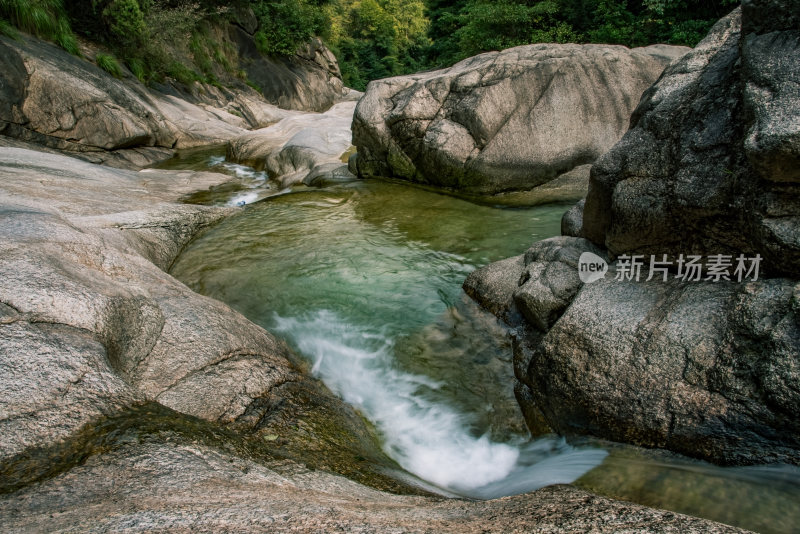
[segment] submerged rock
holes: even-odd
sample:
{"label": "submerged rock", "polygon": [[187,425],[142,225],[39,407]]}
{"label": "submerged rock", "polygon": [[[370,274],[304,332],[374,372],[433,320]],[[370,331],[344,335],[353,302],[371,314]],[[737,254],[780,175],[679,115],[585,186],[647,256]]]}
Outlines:
{"label": "submerged rock", "polygon": [[[697,48],[667,68],[660,80],[646,92],[623,139],[593,165],[588,197],[564,215],[561,237],[539,242],[522,257],[493,264],[471,274],[464,288],[501,317],[523,317],[515,343],[516,394],[533,432],[552,429],[565,434],[589,434],[651,447],[665,448],[722,464],[800,463],[800,304],[800,247],[800,185],[794,178],[800,97],[796,90],[800,28],[786,29],[785,19],[766,23],[758,10],[781,2],[748,2],[718,23]],[[692,254],[700,255],[707,270],[714,254],[730,256],[727,278],[716,281],[706,270],[698,281],[678,277],[676,264],[648,279],[651,259],[673,261]],[[608,273],[591,283],[582,283],[576,262],[585,251],[610,264]],[[734,275],[738,255],[763,257],[760,274]],[[641,277],[630,276],[630,256],[639,254],[642,261]]]}
{"label": "submerged rock", "polygon": [[[595,159],[619,140],[628,126],[630,115],[644,90],[656,80],[666,65],[689,50],[683,47],[656,46],[631,50],[621,46],[540,44],[524,46],[472,57],[447,69],[371,82],[358,106],[353,121],[353,140],[359,151],[350,170],[362,177],[377,176],[393,177],[453,189],[461,193],[488,194],[533,189]],[[572,191],[570,198],[580,198],[585,190],[585,182],[575,176],[578,192]]]}

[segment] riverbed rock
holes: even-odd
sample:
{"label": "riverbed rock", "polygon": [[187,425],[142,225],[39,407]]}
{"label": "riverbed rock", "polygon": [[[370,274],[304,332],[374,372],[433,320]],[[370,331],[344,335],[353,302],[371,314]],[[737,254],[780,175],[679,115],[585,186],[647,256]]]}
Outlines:
{"label": "riverbed rock", "polygon": [[[36,464],[34,451],[73,439],[104,418],[114,417],[145,402],[156,402],[181,413],[227,426],[240,432],[275,433],[302,444],[293,449],[294,456],[322,467],[345,463],[341,457],[362,457],[366,463],[384,470],[397,466],[384,456],[361,417],[318,382],[302,371],[303,365],[284,343],[220,302],[197,294],[164,272],[194,235],[236,209],[176,204],[179,196],[231,180],[229,176],[206,172],[149,170],[136,172],[99,166],[68,157],[16,148],[0,148],[0,235],[0,369],[0,428],[3,432],[0,465]],[[402,486],[379,472],[371,477],[394,489]],[[374,468],[353,468],[349,466],[355,479]],[[304,455],[302,437],[308,450],[329,463]],[[297,393],[292,400],[285,398],[290,391]]]}
{"label": "riverbed rock", "polygon": [[487,310],[515,327],[521,323],[521,317],[513,301],[513,296],[525,268],[524,254],[492,263],[470,274],[466,279],[463,285],[465,292]]}
{"label": "riverbed rock", "polygon": [[166,532],[452,532],[456,533],[503,532],[636,532],[736,533],[745,531],[716,523],[601,497],[569,486],[553,486],[533,493],[487,501],[471,501],[394,495],[375,490],[323,471],[310,471],[297,465],[233,455],[228,448],[172,437],[143,437],[141,443],[122,444],[109,453],[93,456],[68,472],[0,498],[0,514],[8,531],[151,532],[155,530]]}
{"label": "riverbed rock", "polygon": [[[771,25],[755,14],[754,31],[742,33],[751,12],[766,2],[754,2],[720,20],[697,48],[667,68],[660,80],[646,92],[623,139],[592,166],[588,198],[566,213],[561,223],[564,236],[537,243],[523,258],[490,265],[470,275],[464,287],[481,302],[501,294],[504,315],[519,313],[525,320],[515,333],[514,366],[520,400],[532,431],[550,429],[569,435],[586,434],[671,450],[723,464],[800,463],[800,417],[794,407],[800,403],[800,265],[797,260],[800,231],[800,191],[792,173],[800,95],[796,93],[797,55],[786,51],[800,49],[799,28],[784,31],[785,20]],[[678,276],[675,259],[681,255],[700,254],[705,270],[712,254],[732,255],[727,277],[717,280],[706,270],[699,281]],[[608,272],[596,282],[581,283],[576,257],[590,251],[609,264]],[[734,274],[739,254],[748,260],[758,254],[763,258],[759,274]],[[650,272],[650,259],[665,260],[673,262],[668,272]],[[627,270],[633,255],[642,255],[641,276]],[[496,280],[516,283],[497,288]]]}
{"label": "riverbed rock", "polygon": [[320,177],[330,171],[342,176],[343,156],[351,147],[352,136],[350,126],[356,101],[347,101],[336,104],[324,113],[312,113],[294,112],[275,124],[268,127],[243,134],[232,140],[228,146],[227,157],[231,160],[268,172],[271,178],[280,181],[282,188],[300,182],[308,176]]}
{"label": "riverbed rock", "polygon": [[447,69],[371,82],[357,108],[353,122],[353,140],[359,151],[351,170],[362,177],[379,176],[394,177],[475,194],[489,194],[532,189],[582,165],[589,164],[621,138],[628,126],[630,115],[644,90],[656,80],[666,65],[689,50],[684,47],[663,46],[629,49],[619,46],[537,44],[483,54],[465,60]]}
{"label": "riverbed rock", "polygon": [[652,447],[664,448],[725,464],[800,463],[800,421],[793,406],[800,400],[797,388],[800,371],[800,315],[794,303],[800,284],[788,279],[772,279],[749,283],[621,282],[611,279],[586,285],[543,339],[532,347],[524,342],[517,346],[517,358],[528,362],[526,381],[535,402],[555,430],[567,434],[591,434]]}
{"label": "riverbed rock", "polygon": [[585,199],[582,199],[568,210],[562,217],[561,222],[561,234],[567,236],[572,236],[579,237],[583,235],[583,212],[585,204]]}

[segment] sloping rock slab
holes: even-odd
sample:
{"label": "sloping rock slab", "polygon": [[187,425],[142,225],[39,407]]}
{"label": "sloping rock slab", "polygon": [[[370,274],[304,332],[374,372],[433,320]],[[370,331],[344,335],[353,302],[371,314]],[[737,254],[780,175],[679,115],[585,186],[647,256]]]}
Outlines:
{"label": "sloping rock slab", "polygon": [[306,471],[286,464],[266,465],[203,445],[149,442],[123,447],[111,453],[92,457],[83,465],[39,485],[24,489],[0,499],[0,514],[8,531],[154,532],[383,532],[428,533],[530,532],[535,533],[572,532],[735,533],[744,531],[709,521],[604,498],[567,486],[554,486],[529,494],[488,501],[471,501],[390,495],[321,471]]}
{"label": "sloping rock slab", "polygon": [[[30,451],[69,439],[101,417],[108,417],[146,401],[155,401],[182,413],[249,432],[275,428],[296,433],[303,410],[326,420],[302,427],[305,439],[333,459],[338,455],[359,456],[394,467],[380,451],[362,419],[323,386],[300,370],[298,358],[280,341],[222,303],[195,293],[163,271],[196,233],[233,212],[229,209],[175,204],[175,199],[186,193],[230,180],[224,174],[162,171],[134,172],[97,166],[64,156],[0,147],[0,346],[0,444],[0,462],[32,462]],[[286,391],[302,391],[302,402],[283,401]],[[326,424],[344,437],[332,443]]]}

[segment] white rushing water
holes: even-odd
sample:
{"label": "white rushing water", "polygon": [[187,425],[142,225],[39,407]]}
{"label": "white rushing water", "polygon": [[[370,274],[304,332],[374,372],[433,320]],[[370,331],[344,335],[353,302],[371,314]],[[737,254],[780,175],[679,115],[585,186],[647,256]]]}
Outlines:
{"label": "white rushing water", "polygon": [[242,206],[254,203],[276,193],[274,185],[270,183],[268,173],[264,171],[257,171],[251,167],[226,161],[225,156],[210,156],[207,161],[208,168],[213,171],[224,172],[233,176],[239,179],[239,185],[243,187],[243,190],[232,194],[225,204],[228,206]]}
{"label": "white rushing water", "polygon": [[312,372],[324,381],[328,387],[358,409],[375,424],[382,436],[385,451],[408,471],[450,492],[473,498],[491,498],[525,492],[558,483],[570,483],[601,463],[607,454],[603,449],[574,449],[559,438],[544,438],[525,443],[495,443],[485,436],[476,437],[470,434],[467,417],[447,406],[428,401],[420,392],[421,386],[435,389],[439,385],[427,377],[403,372],[393,364],[393,341],[384,334],[349,324],[330,311],[321,310],[300,318],[276,318],[276,330],[294,341],[299,350],[313,361]]}

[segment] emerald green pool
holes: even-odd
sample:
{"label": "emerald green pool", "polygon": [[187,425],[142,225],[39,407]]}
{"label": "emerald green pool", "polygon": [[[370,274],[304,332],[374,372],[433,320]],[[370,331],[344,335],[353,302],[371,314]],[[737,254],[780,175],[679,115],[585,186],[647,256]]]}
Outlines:
{"label": "emerald green pool", "polygon": [[[636,448],[589,441],[569,444],[554,435],[530,441],[514,399],[510,344],[506,328],[466,297],[460,287],[467,274],[488,262],[523,253],[532,242],[558,234],[566,204],[512,209],[486,206],[389,181],[357,181],[319,189],[300,187],[282,194],[266,188],[271,197],[245,207],[191,243],[173,265],[172,274],[200,293],[222,300],[294,346],[310,363],[313,373],[375,424],[388,454],[407,470],[450,493],[483,499],[526,491],[552,483],[573,482],[596,492],[768,532],[791,532],[800,522],[800,474],[792,467],[724,469],[666,454],[644,452]],[[208,203],[228,203],[234,193],[223,190],[193,197]],[[207,155],[190,164],[195,167],[221,164]]]}

